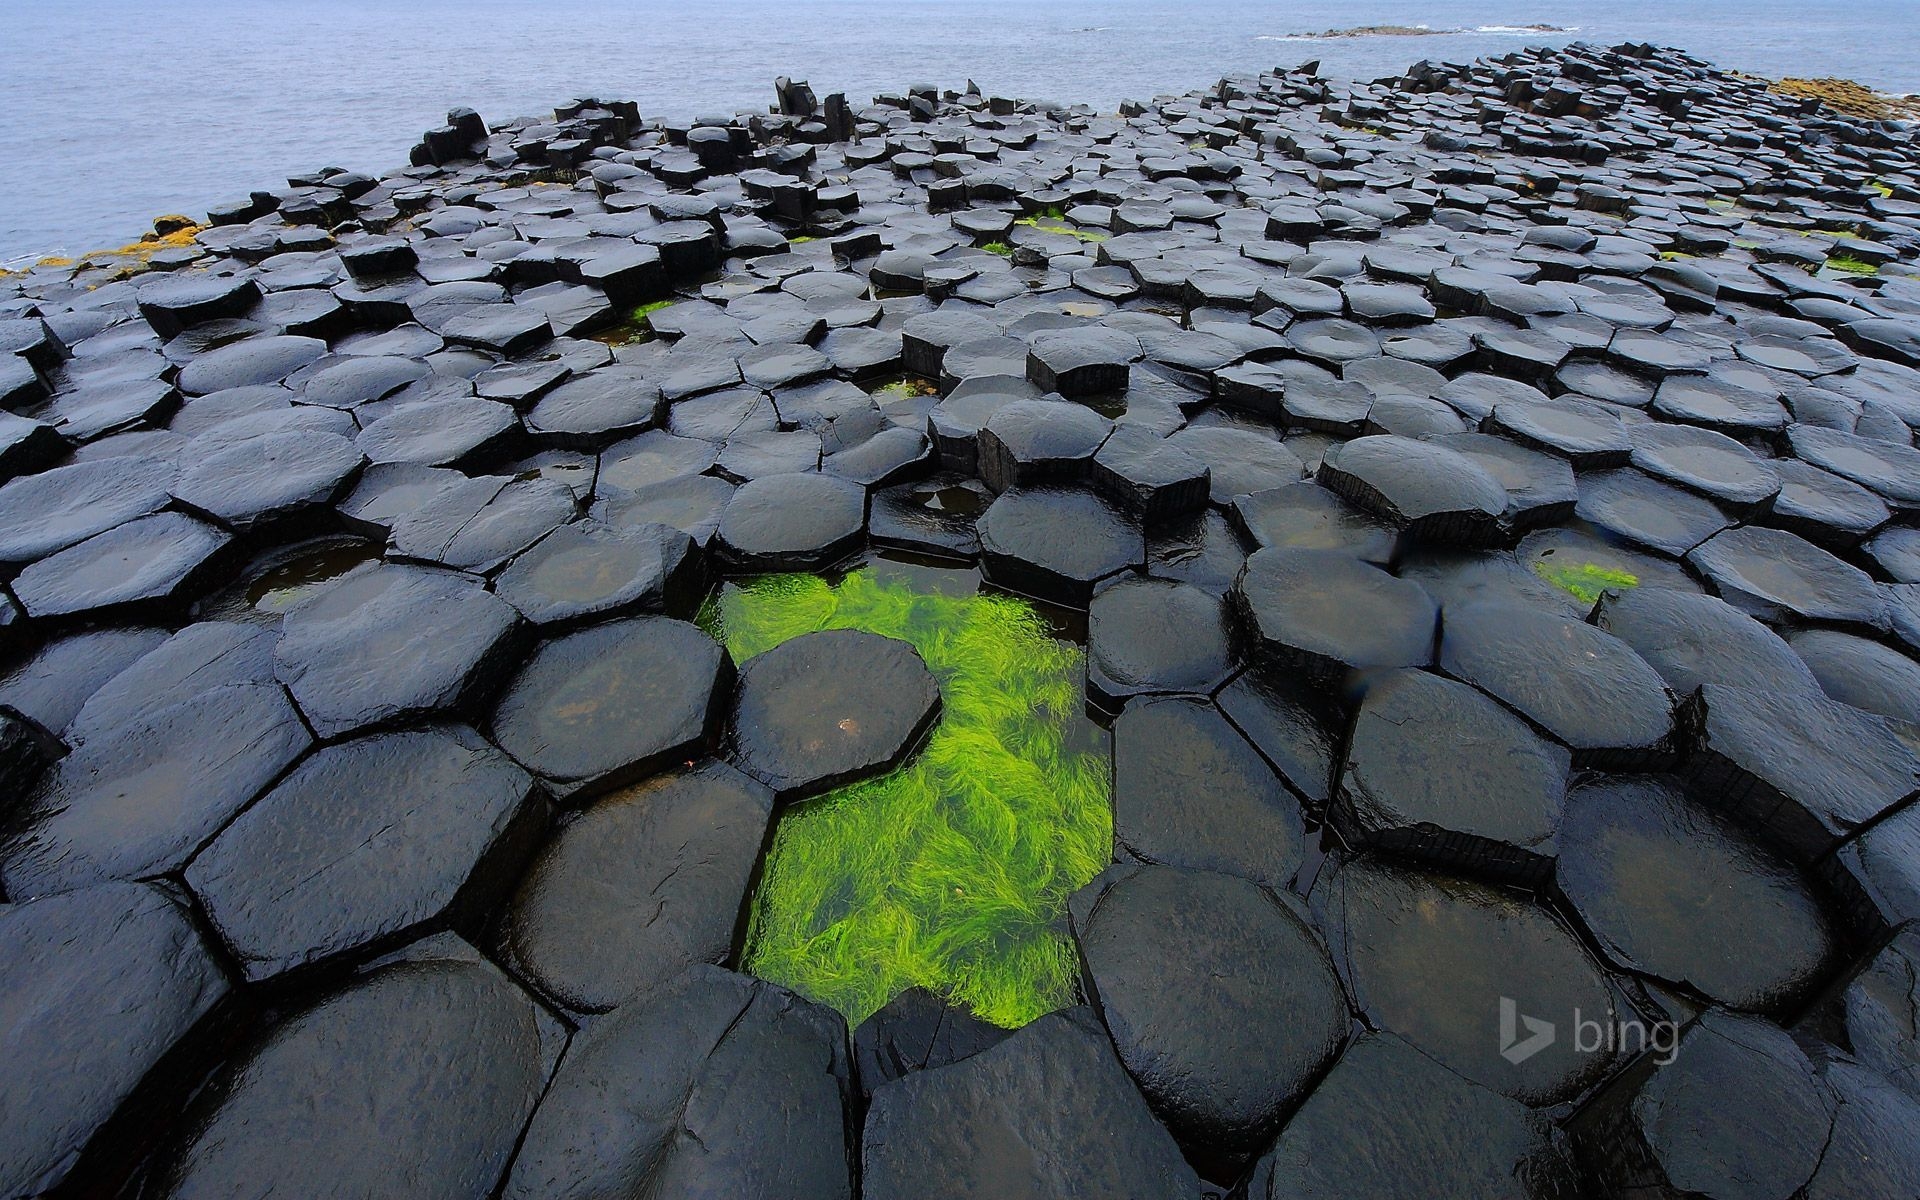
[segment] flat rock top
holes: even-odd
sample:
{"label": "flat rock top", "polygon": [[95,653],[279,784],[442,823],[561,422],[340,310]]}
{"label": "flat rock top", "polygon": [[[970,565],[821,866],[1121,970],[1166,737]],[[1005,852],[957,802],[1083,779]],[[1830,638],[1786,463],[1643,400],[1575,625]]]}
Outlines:
{"label": "flat rock top", "polygon": [[855,630],[830,630],[798,636],[751,659],[742,667],[735,696],[731,733],[734,762],[744,771],[788,798],[811,795],[891,769],[913,750],[940,714],[940,688],[911,644]]}

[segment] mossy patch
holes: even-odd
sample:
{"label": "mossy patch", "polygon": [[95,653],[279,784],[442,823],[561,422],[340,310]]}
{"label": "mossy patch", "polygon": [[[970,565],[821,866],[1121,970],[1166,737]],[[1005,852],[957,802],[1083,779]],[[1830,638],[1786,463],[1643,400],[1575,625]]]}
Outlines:
{"label": "mossy patch", "polygon": [[617,324],[590,335],[592,339],[611,346],[619,346],[648,341],[654,336],[650,321],[650,315],[678,303],[677,298],[669,298],[637,305]]}
{"label": "mossy patch", "polygon": [[1639,586],[1639,576],[1623,569],[1606,567],[1593,563],[1560,563],[1541,560],[1533,564],[1534,570],[1546,581],[1568,592],[1584,603],[1591,605],[1598,602],[1604,591],[1630,589]]}
{"label": "mossy patch", "polygon": [[991,241],[984,244],[981,248],[987,252],[1004,257],[1012,257],[1012,248],[1008,243],[1001,241]]}
{"label": "mossy patch", "polygon": [[1833,254],[1826,259],[1826,266],[1831,269],[1851,274],[1866,275],[1876,275],[1879,269],[1876,264],[1847,254]]}
{"label": "mossy patch", "polygon": [[856,1025],[901,991],[916,986],[934,990],[998,1026],[1017,1027],[1073,1002],[1077,960],[1063,924],[1064,901],[1110,861],[1112,821],[1107,753],[1083,731],[1080,650],[1055,640],[1032,605],[1003,595],[957,594],[864,568],[836,583],[806,575],[767,576],[726,586],[700,618],[740,662],[803,632],[857,628],[914,644],[940,684],[944,712],[925,749],[903,768],[791,808],[779,820],[752,910],[743,967],[841,1011]]}
{"label": "mossy patch", "polygon": [[1014,223],[1045,233],[1057,234],[1072,237],[1082,242],[1094,243],[1106,241],[1109,235],[1078,228],[1065,222],[1063,218],[1044,215],[1019,219]]}
{"label": "mossy patch", "polygon": [[906,375],[888,381],[872,388],[869,393],[877,403],[883,405],[926,396],[937,395],[939,391],[938,385],[918,376]]}

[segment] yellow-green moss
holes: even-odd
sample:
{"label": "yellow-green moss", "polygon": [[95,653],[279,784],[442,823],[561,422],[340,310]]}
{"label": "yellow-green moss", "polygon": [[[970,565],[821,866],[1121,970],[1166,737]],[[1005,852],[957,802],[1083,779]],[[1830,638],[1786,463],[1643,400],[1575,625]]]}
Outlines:
{"label": "yellow-green moss", "polygon": [[1536,573],[1553,585],[1562,589],[1589,605],[1597,603],[1604,591],[1630,589],[1638,586],[1640,581],[1637,575],[1623,569],[1606,567],[1593,563],[1560,563],[1541,560],[1532,564]]}
{"label": "yellow-green moss", "polygon": [[1108,235],[1092,231],[1080,229],[1061,220],[1047,217],[1031,217],[1018,220],[1016,224],[1033,228],[1040,232],[1065,235],[1084,242],[1095,243],[1107,240]]}
{"label": "yellow-green moss", "polygon": [[991,241],[984,244],[981,248],[987,252],[1004,257],[1010,257],[1012,253],[1012,248],[1008,243],[1001,241]]}
{"label": "yellow-green moss", "polygon": [[1077,960],[1062,923],[1066,898],[1106,866],[1112,849],[1108,756],[1080,739],[1081,651],[1053,639],[1038,613],[1022,600],[993,595],[954,595],[880,578],[868,568],[836,584],[808,575],[769,576],[726,587],[700,617],[739,662],[804,632],[851,627],[913,643],[941,685],[943,714],[926,747],[903,768],[790,808],[780,818],[751,914],[744,969],[840,1010],[855,1025],[908,987],[927,987],[1000,1026],[1017,1027],[1073,1001]]}
{"label": "yellow-green moss", "polygon": [[1851,274],[1868,275],[1877,274],[1879,269],[1877,265],[1851,255],[1842,253],[1830,255],[1826,261],[1826,266],[1832,269]]}

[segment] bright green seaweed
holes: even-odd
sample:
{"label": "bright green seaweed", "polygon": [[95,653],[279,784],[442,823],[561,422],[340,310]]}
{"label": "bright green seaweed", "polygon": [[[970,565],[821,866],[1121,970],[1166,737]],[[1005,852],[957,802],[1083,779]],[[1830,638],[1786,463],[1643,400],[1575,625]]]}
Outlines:
{"label": "bright green seaweed", "polygon": [[767,576],[726,587],[701,617],[739,662],[804,632],[848,627],[902,639],[914,645],[942,687],[943,715],[924,750],[901,769],[790,808],[781,815],[751,916],[744,969],[841,1010],[855,1025],[907,987],[925,987],[1004,1027],[1017,1027],[1072,1002],[1077,960],[1061,924],[1065,898],[1107,865],[1111,848],[1110,784],[1105,750],[1081,742],[1081,651],[1054,639],[1031,605],[1002,595],[952,595],[883,579],[869,567],[837,584],[806,575]]}
{"label": "bright green seaweed", "polygon": [[1637,575],[1623,569],[1606,567],[1593,563],[1564,564],[1535,561],[1534,566],[1536,573],[1552,584],[1568,592],[1587,605],[1596,604],[1605,590],[1625,590],[1638,586],[1640,581]]}

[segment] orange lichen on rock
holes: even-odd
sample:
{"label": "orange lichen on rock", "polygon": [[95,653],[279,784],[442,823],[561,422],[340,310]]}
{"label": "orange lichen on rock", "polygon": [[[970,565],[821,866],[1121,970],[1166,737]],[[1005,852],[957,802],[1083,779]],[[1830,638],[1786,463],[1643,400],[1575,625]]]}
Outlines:
{"label": "orange lichen on rock", "polygon": [[1839,78],[1800,78],[1788,77],[1774,82],[1769,89],[1780,94],[1819,100],[1829,108],[1844,115],[1870,120],[1907,120],[1920,119],[1920,99],[1882,94],[1855,81]]}

